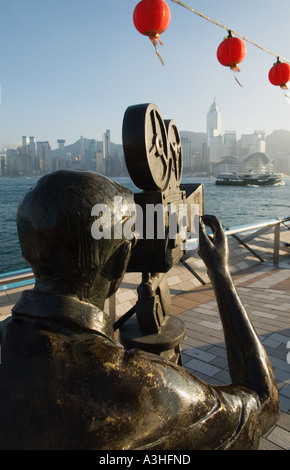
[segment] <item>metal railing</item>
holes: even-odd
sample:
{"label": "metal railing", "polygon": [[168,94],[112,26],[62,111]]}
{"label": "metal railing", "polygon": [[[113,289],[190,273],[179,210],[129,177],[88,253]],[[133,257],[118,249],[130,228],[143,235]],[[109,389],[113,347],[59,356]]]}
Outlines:
{"label": "metal railing", "polygon": [[28,269],[24,269],[12,272],[1,274],[0,275],[0,292],[4,290],[6,290],[27,285],[30,285],[34,283],[34,275],[31,269],[27,268]]}
{"label": "metal railing", "polygon": [[[255,224],[251,224],[242,226],[225,229],[225,233],[227,237],[232,236],[262,262],[264,261],[259,254],[254,251],[248,244],[252,240],[260,236],[272,227],[274,228],[273,253],[273,263],[278,266],[279,262],[280,242],[280,230],[281,224],[287,225],[285,224],[290,221],[290,217],[285,217],[287,218],[270,220]],[[35,280],[32,272],[30,268],[8,273],[0,274],[0,292],[3,291],[18,287],[34,284]],[[198,244],[198,238],[192,238],[187,240],[186,245],[186,253],[182,259],[182,263],[188,268],[189,268],[185,261],[194,255],[193,254],[197,252]],[[238,235],[249,232],[245,238],[241,239]],[[113,309],[114,302],[112,299],[111,304]],[[192,273],[197,276],[195,272]],[[290,230],[290,227],[286,227]]]}
{"label": "metal railing", "polygon": [[[285,224],[290,221],[290,217],[285,217],[287,218],[269,220],[261,223],[245,225],[226,229],[224,231],[227,237],[232,236],[238,240],[242,244],[250,251],[254,251],[248,246],[248,242],[260,236],[264,233],[268,231],[272,227],[274,227],[273,260],[274,264],[278,264],[279,260],[280,228],[281,224]],[[186,244],[187,252],[185,256],[187,258],[191,256],[193,252],[195,252],[198,245],[198,238],[188,239]],[[247,237],[242,240],[236,235],[247,232],[251,232]],[[260,256],[255,253],[256,257],[263,261]],[[287,228],[290,230],[290,227]]]}
{"label": "metal railing", "polygon": [[[281,224],[286,225],[286,222],[290,222],[290,217],[286,217],[287,218],[269,220],[259,223],[246,225],[225,229],[224,231],[227,237],[231,236],[234,238],[250,252],[261,262],[265,261],[253,248],[249,246],[249,242],[262,235],[270,229],[274,227],[273,254],[273,264],[277,266],[279,265],[280,244],[280,234]],[[199,276],[187,262],[187,260],[193,256],[197,252],[198,246],[198,238],[194,238],[187,240],[186,246],[187,250],[181,261],[184,266],[203,284],[205,284],[204,280]],[[248,236],[241,239],[239,235],[243,233],[248,233]],[[289,226],[286,227],[290,230]]]}

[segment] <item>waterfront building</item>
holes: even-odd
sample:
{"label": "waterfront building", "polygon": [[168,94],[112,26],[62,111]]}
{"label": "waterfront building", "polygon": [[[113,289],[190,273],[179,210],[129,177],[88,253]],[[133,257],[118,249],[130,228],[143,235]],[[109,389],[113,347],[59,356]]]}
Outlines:
{"label": "waterfront building", "polygon": [[191,161],[192,155],[191,146],[191,142],[189,138],[187,137],[181,137],[182,154],[183,158],[183,173],[186,173],[191,170]]}
{"label": "waterfront building", "polygon": [[233,131],[226,131],[223,137],[223,150],[222,152],[223,156],[232,155],[237,155],[237,135],[236,131],[231,130]]}
{"label": "waterfront building", "polygon": [[220,173],[247,173],[251,172],[255,173],[264,172],[271,172],[275,171],[275,160],[271,159],[266,153],[262,152],[255,152],[249,155],[241,156],[231,156],[223,157],[221,161],[217,162],[212,165],[212,171],[215,176]]}
{"label": "waterfront building", "polygon": [[5,149],[1,152],[0,153],[0,176],[2,176],[6,174],[6,149]]}
{"label": "waterfront building", "polygon": [[252,134],[242,134],[239,143],[238,155],[243,156],[259,152],[265,152],[266,150],[266,140],[265,131],[257,130],[259,131],[256,131]]}
{"label": "waterfront building", "polygon": [[49,162],[48,157],[50,146],[48,141],[44,141],[40,142],[36,142],[36,156],[39,167],[39,172],[42,174],[47,173],[45,172],[51,171]]}
{"label": "waterfront building", "polygon": [[105,133],[103,135],[103,157],[105,166],[105,170],[106,174],[110,175],[112,170],[111,151],[110,131],[108,128]]}
{"label": "waterfront building", "polygon": [[36,142],[35,137],[31,136],[30,138],[29,136],[29,146],[28,144],[29,149],[28,149],[30,157],[31,157],[32,161],[35,159],[36,155]]}

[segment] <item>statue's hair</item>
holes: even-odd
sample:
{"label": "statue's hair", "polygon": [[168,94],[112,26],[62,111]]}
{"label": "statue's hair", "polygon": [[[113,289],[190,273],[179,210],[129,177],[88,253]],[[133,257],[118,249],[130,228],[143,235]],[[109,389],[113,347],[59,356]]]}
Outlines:
{"label": "statue's hair", "polygon": [[95,275],[96,268],[100,270],[111,254],[122,242],[122,240],[95,240],[90,232],[94,219],[91,215],[92,207],[96,204],[105,204],[112,208],[115,196],[121,196],[123,200],[133,202],[133,196],[130,191],[105,177],[92,172],[60,170],[43,176],[37,183],[24,197],[19,205],[17,215],[17,224],[19,239],[24,259],[29,263],[37,279],[48,283],[52,280],[60,284],[67,284],[66,289],[74,290],[74,284],[90,283],[90,274]]}

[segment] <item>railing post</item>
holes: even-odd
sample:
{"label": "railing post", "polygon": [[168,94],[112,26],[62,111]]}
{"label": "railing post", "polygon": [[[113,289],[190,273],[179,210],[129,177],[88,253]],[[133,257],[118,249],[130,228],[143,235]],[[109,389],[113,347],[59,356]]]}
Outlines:
{"label": "railing post", "polygon": [[275,265],[279,265],[279,256],[280,238],[280,222],[276,224],[274,230],[274,245],[273,258],[273,262]]}

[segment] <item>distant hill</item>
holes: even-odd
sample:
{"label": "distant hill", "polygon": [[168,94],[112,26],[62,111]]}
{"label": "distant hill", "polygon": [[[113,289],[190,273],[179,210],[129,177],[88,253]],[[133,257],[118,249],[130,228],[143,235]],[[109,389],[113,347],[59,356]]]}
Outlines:
{"label": "distant hill", "polygon": [[[64,146],[64,150],[65,154],[70,153],[73,157],[77,157],[82,151],[90,148],[90,145],[91,139],[85,138],[81,139],[83,140],[80,139],[74,143],[70,144]],[[119,152],[122,147],[120,144],[116,144],[112,142],[110,144],[111,150],[111,154],[114,155],[114,154]],[[51,156],[54,158],[59,156],[59,148],[57,148],[50,151]],[[98,145],[98,146],[101,151],[102,145],[102,144],[99,140]]]}
{"label": "distant hill", "polygon": [[[77,157],[81,152],[82,146],[81,139],[79,139],[79,140],[72,144],[65,145],[64,148],[65,153],[71,153],[72,157]],[[56,157],[59,155],[59,149],[57,148],[53,150],[51,150],[51,156]],[[83,144],[84,148],[89,148],[89,144],[90,140],[85,138],[83,138]]]}
{"label": "distant hill", "polygon": [[282,130],[277,130],[273,131],[270,135],[266,136],[266,152],[270,155],[276,156],[279,153],[286,154],[290,154],[290,131],[285,130],[281,129]]}
{"label": "distant hill", "polygon": [[[273,131],[270,135],[266,136],[266,151],[270,156],[274,157],[280,154],[290,154],[290,131],[281,129]],[[183,138],[188,138],[191,142],[191,147],[193,154],[202,152],[202,145],[207,142],[207,134],[202,132],[180,131],[180,136]],[[76,142],[65,146],[65,153],[70,152],[72,156],[77,156],[81,151],[82,144],[80,139]],[[122,144],[116,144],[111,141],[111,151],[112,155],[122,152]],[[88,150],[90,143],[90,139],[83,138],[83,148]],[[58,148],[50,151],[53,157],[58,156],[59,150]]]}

